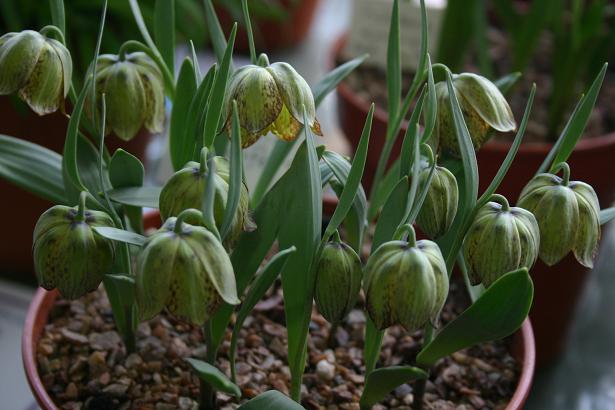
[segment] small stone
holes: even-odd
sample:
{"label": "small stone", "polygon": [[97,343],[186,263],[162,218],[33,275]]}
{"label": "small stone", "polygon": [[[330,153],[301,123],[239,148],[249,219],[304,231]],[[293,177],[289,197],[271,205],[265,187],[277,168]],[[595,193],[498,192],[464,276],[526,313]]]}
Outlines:
{"label": "small stone", "polygon": [[177,358],[182,358],[190,356],[191,350],[186,344],[183,340],[177,337],[174,337],[169,348],[169,356]]}
{"label": "small stone", "polygon": [[335,365],[331,364],[328,360],[320,360],[316,366],[316,372],[319,378],[326,381],[330,381],[334,379],[335,375]]}
{"label": "small stone", "polygon": [[395,397],[399,398],[397,399],[402,399],[407,395],[411,393],[412,393],[412,387],[407,384],[403,384],[394,389],[394,393]]}
{"label": "small stone", "polygon": [[188,397],[179,397],[178,402],[178,406],[180,410],[197,410],[198,408],[198,403],[197,403],[190,398]]}
{"label": "small stone", "polygon": [[89,338],[89,342],[91,347],[96,350],[110,350],[117,347],[121,344],[121,340],[117,332],[111,331],[100,333],[94,333],[90,334]]}
{"label": "small stone", "polygon": [[93,377],[97,377],[103,373],[108,370],[108,368],[105,357],[105,354],[99,351],[95,351],[89,356],[88,361],[90,375]]}
{"label": "small stone", "polygon": [[65,390],[64,394],[67,399],[72,400],[77,399],[78,395],[78,389],[75,383],[71,382],[72,383],[69,383]]}
{"label": "small stone", "polygon": [[110,383],[111,377],[109,372],[105,372],[98,379],[101,385],[105,386]]}
{"label": "small stone", "polygon": [[200,359],[206,359],[207,357],[207,346],[205,345],[200,345],[192,350],[192,352],[191,356]]}
{"label": "small stone", "polygon": [[126,358],[125,363],[125,367],[129,369],[137,366],[143,363],[143,361],[141,357],[136,353],[132,353]]}
{"label": "small stone", "polygon": [[414,397],[412,393],[408,394],[402,398],[402,403],[409,406],[410,405],[412,405],[414,401]]}
{"label": "small stone", "polygon": [[77,333],[67,329],[68,328],[61,328],[60,332],[65,340],[71,343],[80,345],[84,345],[88,343],[88,338],[84,335]]}
{"label": "small stone", "polygon": [[113,383],[115,384],[111,384],[103,389],[103,392],[109,394],[110,396],[121,397],[125,396],[126,393],[129,387],[128,385],[117,383]]}
{"label": "small stone", "polygon": [[175,410],[177,407],[173,404],[164,403],[158,402],[155,407],[156,410]]}

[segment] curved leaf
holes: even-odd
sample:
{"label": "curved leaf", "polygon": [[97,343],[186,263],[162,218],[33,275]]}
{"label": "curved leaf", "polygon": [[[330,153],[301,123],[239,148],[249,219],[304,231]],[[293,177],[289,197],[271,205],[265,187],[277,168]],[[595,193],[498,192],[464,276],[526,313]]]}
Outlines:
{"label": "curved leaf", "polygon": [[100,227],[93,227],[98,233],[106,238],[116,241],[130,244],[139,246],[143,246],[146,239],[145,237],[139,234],[121,229],[110,227]]}
{"label": "curved leaf", "polygon": [[473,304],[454,320],[448,323],[428,345],[424,347],[417,357],[417,364],[426,367],[431,366],[441,358],[460,350],[483,342],[501,339],[515,332],[527,317],[532,303],[533,295],[533,284],[527,270],[523,268],[506,274],[501,277],[488,288]]}
{"label": "curved leaf", "polygon": [[361,409],[369,409],[374,405],[381,401],[393,390],[399,386],[413,380],[424,379],[428,376],[427,372],[419,368],[408,366],[392,366],[390,367],[377,369],[370,373],[366,380],[365,386],[360,401]]}
{"label": "curved leaf", "polygon": [[240,410],[261,410],[265,409],[274,410],[305,410],[304,407],[278,391],[274,390],[270,390],[261,394],[239,407]]}
{"label": "curved leaf", "polygon": [[108,191],[109,197],[114,201],[126,205],[141,207],[155,208],[156,210],[159,206],[159,198],[162,187],[130,187],[114,189]]}
{"label": "curved leaf", "polygon": [[[169,145],[171,161],[175,171],[180,170],[188,160],[188,156],[183,154],[185,144],[184,139],[187,138],[186,128],[189,111],[197,89],[197,85],[194,73],[194,67],[190,58],[186,57],[181,67],[177,81],[177,89],[171,112],[169,131]],[[188,152],[192,153],[192,149]]]}
{"label": "curved leaf", "polygon": [[210,385],[215,389],[224,393],[237,397],[241,397],[241,390],[237,385],[233,383],[218,369],[212,365],[206,362],[192,358],[186,358],[185,360],[189,363],[199,378]]}

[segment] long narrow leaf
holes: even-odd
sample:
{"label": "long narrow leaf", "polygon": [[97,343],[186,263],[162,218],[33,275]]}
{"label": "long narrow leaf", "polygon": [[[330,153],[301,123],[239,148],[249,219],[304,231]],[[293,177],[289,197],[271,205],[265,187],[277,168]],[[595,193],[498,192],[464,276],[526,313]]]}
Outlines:
{"label": "long narrow leaf", "polygon": [[0,134],[0,177],[34,194],[57,204],[68,204],[62,177],[62,157],[57,153],[39,145],[20,139]]}
{"label": "long narrow leaf", "polygon": [[108,193],[111,199],[116,202],[126,205],[141,207],[155,208],[159,208],[159,198],[162,187],[140,187],[129,187],[110,190]]}
{"label": "long narrow leaf", "polygon": [[273,257],[263,269],[250,288],[243,303],[237,315],[236,321],[233,329],[229,353],[229,357],[232,376],[232,381],[236,380],[235,362],[238,336],[245,320],[253,310],[254,306],[260,301],[267,291],[273,284],[275,280],[279,275],[285,264],[289,255],[297,250],[293,245],[292,247],[279,252]]}
{"label": "long narrow leaf", "polygon": [[211,0],[204,0],[205,14],[207,26],[217,60],[219,64],[221,64],[227,47],[227,43],[219,21]]}
{"label": "long narrow leaf", "polygon": [[110,227],[93,227],[98,233],[106,238],[116,241],[130,244],[139,246],[143,245],[146,239],[145,237],[136,233],[128,231],[121,229]]}
{"label": "long narrow leaf", "polygon": [[418,134],[418,124],[419,118],[423,110],[425,96],[425,92],[422,92],[419,97],[413,111],[403,138],[400,156],[400,162],[399,177],[409,176],[413,162],[413,156],[414,150],[413,148],[417,139],[419,139]]}
{"label": "long narrow leaf", "polygon": [[600,224],[603,225],[609,222],[614,219],[615,219],[615,207],[612,207],[601,210],[599,215],[600,219]]}
{"label": "long narrow leaf", "polygon": [[187,56],[181,66],[177,82],[176,96],[172,106],[169,133],[169,150],[172,164],[175,171],[179,170],[186,163],[189,157],[183,153],[188,151],[183,148],[188,144],[184,139],[188,137],[185,129],[187,122],[190,106],[196,93],[197,87],[193,63]]}
{"label": "long narrow leaf", "polygon": [[237,385],[233,383],[218,369],[209,363],[199,360],[191,358],[186,358],[186,363],[187,361],[200,379],[206,382],[215,389],[224,393],[237,397],[241,397],[241,390]]}
{"label": "long narrow leaf", "polygon": [[159,51],[164,61],[172,74],[174,71],[175,47],[175,0],[156,0],[154,11],[154,35]]}
{"label": "long narrow leaf", "polygon": [[[323,240],[327,240],[337,229],[342,222],[346,217],[350,209],[359,190],[367,156],[373,116],[375,106],[372,104],[368,113],[361,136],[352,164],[350,172],[337,206],[324,233]],[[326,157],[322,157],[326,161]]]}
{"label": "long narrow leaf", "polygon": [[401,59],[400,36],[399,5],[399,0],[393,0],[393,5],[391,15],[389,30],[389,35],[387,45],[387,68],[386,72],[387,92],[387,107],[389,116],[394,117],[398,115],[401,96]]}
{"label": "long narrow leaf", "polygon": [[66,36],[65,23],[65,9],[63,0],[50,0],[50,7],[52,23],[55,26],[59,28],[62,33]]}
{"label": "long narrow leaf", "polygon": [[536,90],[536,84],[533,84],[530,93],[524,114],[520,125],[514,140],[509,150],[496,175],[493,179],[488,187],[482,195],[478,202],[479,207],[485,204],[489,199],[497,190],[500,184],[506,175],[515,157],[522,142],[531,111]]}
{"label": "long narrow leaf", "polygon": [[137,0],[128,0],[131,10],[137,26],[143,38],[146,43],[152,50],[156,52],[157,48],[148,30],[144,20]]}
{"label": "long narrow leaf", "polygon": [[360,65],[364,62],[368,55],[364,54],[353,59],[337,67],[328,73],[323,77],[320,80],[316,85],[312,87],[315,102],[315,106],[318,107],[326,96],[337,87],[338,84]]}
{"label": "long narrow leaf", "polygon": [[582,102],[579,108],[571,118],[569,122],[571,127],[566,127],[566,133],[562,140],[562,143],[555,156],[551,166],[567,161],[570,155],[573,151],[585,128],[598,96],[608,65],[606,62],[592,84],[586,95],[582,98]]}
{"label": "long narrow leaf", "polygon": [[239,407],[240,410],[261,410],[265,409],[278,410],[305,410],[305,408],[296,402],[292,400],[279,391],[273,390],[269,390],[257,396]]}
{"label": "long narrow leaf", "polygon": [[216,73],[211,92],[209,96],[207,113],[205,117],[203,145],[208,148],[213,148],[213,143],[218,131],[218,125],[224,109],[224,97],[229,76],[234,45],[237,28],[236,23],[232,29],[224,56],[220,64],[220,68]]}
{"label": "long narrow leaf", "polygon": [[241,142],[239,118],[237,108],[237,103],[233,101],[232,125],[231,140],[230,173],[229,190],[227,196],[226,206],[220,232],[221,238],[224,239],[229,232],[239,204],[243,180],[242,176],[243,172]]}
{"label": "long narrow leaf", "polygon": [[79,130],[79,125],[89,85],[91,79],[87,79],[75,105],[68,124],[66,139],[64,147],[62,164],[63,170],[68,179],[64,181],[65,186],[69,186],[75,190],[82,191],[86,189],[80,177],[77,161],[77,146]]}

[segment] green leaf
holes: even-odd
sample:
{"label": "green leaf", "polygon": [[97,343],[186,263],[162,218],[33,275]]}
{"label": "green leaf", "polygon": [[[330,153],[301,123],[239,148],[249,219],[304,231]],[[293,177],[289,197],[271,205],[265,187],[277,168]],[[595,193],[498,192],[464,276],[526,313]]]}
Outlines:
{"label": "green leaf", "polygon": [[98,233],[106,238],[116,241],[130,244],[138,246],[143,246],[146,239],[145,237],[139,234],[121,229],[110,227],[93,227]]}
{"label": "green leaf", "polygon": [[393,4],[389,29],[389,34],[387,44],[387,67],[386,71],[387,91],[387,109],[389,116],[393,118],[398,115],[401,96],[401,60],[400,37],[399,6],[398,0],[393,0]]}
{"label": "green leaf", "polygon": [[[328,240],[346,217],[353,204],[359,190],[367,156],[373,116],[375,105],[372,103],[366,119],[359,143],[357,147],[350,171],[350,172],[344,185],[344,189],[340,197],[339,202],[331,218],[323,236],[323,240]],[[323,156],[323,160],[327,163],[327,151]],[[334,166],[329,164],[335,174]]]}
{"label": "green leaf", "polygon": [[399,386],[413,380],[425,379],[428,375],[424,370],[410,366],[392,366],[390,367],[377,369],[370,373],[366,380],[365,385],[360,401],[361,409],[369,409],[376,404],[381,401],[392,391]]}
{"label": "green leaf", "polygon": [[254,39],[252,27],[249,11],[247,0],[242,0],[241,3],[244,21],[245,29],[247,33],[249,45],[251,64],[256,65],[257,63],[257,57],[256,55]]}
{"label": "green leaf", "polygon": [[419,175],[421,171],[420,150],[419,125],[415,124],[414,141],[414,145],[412,151],[414,155],[412,166],[411,182],[407,200],[405,204],[405,210],[402,218],[397,228],[406,223],[407,223],[413,208],[415,207],[416,197],[419,185],[420,178]]}
{"label": "green leaf", "polygon": [[116,150],[109,163],[109,178],[114,188],[119,188],[137,186],[141,185],[143,183],[144,175],[144,167],[140,160],[136,157],[120,148],[121,149]]}
{"label": "green leaf", "polygon": [[75,105],[69,121],[67,131],[63,154],[62,167],[68,180],[64,180],[64,185],[78,191],[82,191],[87,190],[81,180],[77,163],[77,146],[79,135],[79,124],[83,109],[91,78],[88,78],[85,83]]}
{"label": "green leaf", "polygon": [[202,153],[201,161],[207,161],[207,175],[203,182],[204,185],[203,198],[201,206],[201,210],[205,227],[213,233],[220,240],[220,236],[215,219],[214,211],[214,207],[216,192],[216,185],[215,181],[216,175],[216,166],[213,153],[209,152],[207,154],[207,159],[204,158],[205,153]]}
{"label": "green leaf", "polygon": [[228,44],[219,69],[216,73],[214,79],[211,92],[208,99],[208,105],[204,125],[204,136],[203,143],[205,147],[212,148],[213,143],[215,138],[218,133],[218,126],[222,114],[224,110],[224,99],[232,61],[232,57],[237,27],[235,23],[229,37]]}
{"label": "green leaf", "polygon": [[198,160],[202,146],[203,140],[202,136],[205,118],[208,107],[207,106],[208,100],[217,70],[216,65],[212,65],[199,86],[191,101],[187,116],[184,123],[178,124],[181,133],[182,124],[184,135],[177,142],[176,161],[181,169],[189,160]]}
{"label": "green leaf", "polygon": [[177,89],[171,112],[171,119],[169,127],[169,152],[171,156],[171,162],[173,165],[173,170],[177,171],[188,162],[189,156],[184,154],[186,144],[184,140],[188,137],[185,131],[188,120],[188,114],[197,89],[196,80],[194,74],[194,67],[190,58],[186,57],[179,71],[179,77],[177,77]]}
{"label": "green leaf", "polygon": [[129,4],[137,26],[143,38],[146,43],[154,52],[158,51],[154,42],[148,30],[144,20],[137,0],[128,0]]}
{"label": "green leaf", "polygon": [[138,186],[136,187],[130,187],[114,189],[110,190],[108,193],[111,199],[116,202],[126,205],[141,207],[153,208],[157,209],[159,206],[159,198],[162,187],[144,187]]}
{"label": "green leaf", "polygon": [[[343,222],[345,236],[345,240],[358,254],[362,254],[364,231],[368,224],[367,219],[367,202],[364,190],[361,188],[347,216]],[[329,184],[339,199],[344,187],[337,179],[330,179]]]}
{"label": "green leaf", "polygon": [[370,197],[370,202],[368,212],[368,220],[373,221],[376,217],[378,212],[385,202],[395,186],[398,182],[400,177],[400,160],[398,157],[394,162],[381,181],[376,190],[372,189],[373,193],[372,197]]}
{"label": "green leaf", "polygon": [[[135,282],[134,278],[125,274],[108,274],[104,276],[103,284],[111,306],[115,323],[119,331],[122,336],[134,335],[138,322],[136,313],[135,294]],[[134,336],[123,339],[127,344],[134,344]],[[133,345],[132,350],[136,347]]]}
{"label": "green leaf", "polygon": [[206,22],[209,33],[217,60],[220,65],[222,61],[227,47],[227,43],[219,21],[211,0],[204,0],[205,14]]}
{"label": "green leaf", "polygon": [[437,99],[434,79],[430,55],[428,53],[427,58],[427,72],[428,76],[427,87],[427,103],[424,109],[425,115],[425,128],[421,140],[422,143],[426,143],[430,140],[436,125],[437,105]]}
{"label": "green leaf", "polygon": [[570,118],[561,137],[561,144],[554,145],[553,149],[557,149],[556,154],[551,164],[554,165],[567,161],[584,131],[598,96],[608,65],[609,64],[605,63],[585,96],[581,99],[579,107]]}
{"label": "green leaf", "polygon": [[267,264],[251,286],[239,311],[233,328],[229,354],[230,365],[232,376],[232,380],[236,382],[235,362],[238,336],[243,324],[252,311],[254,307],[260,301],[267,291],[272,285],[285,265],[289,255],[296,251],[296,248],[293,246],[277,253]]}
{"label": "green leaf", "polygon": [[65,11],[64,4],[63,0],[50,0],[50,7],[52,24],[60,29],[60,30],[66,37],[65,24]]}
{"label": "green leaf", "polygon": [[261,410],[265,409],[274,410],[305,410],[305,408],[278,391],[273,390],[262,393],[239,407],[240,410]]}
{"label": "green leaf", "polygon": [[218,369],[209,363],[193,358],[186,358],[185,360],[189,363],[199,378],[201,380],[212,386],[215,390],[237,397],[241,397],[241,390],[237,385],[233,383]]}
{"label": "green leaf", "polygon": [[501,339],[515,332],[521,325],[528,315],[533,300],[533,284],[527,270],[523,268],[506,274],[501,277],[488,288],[474,303],[455,319],[447,324],[429,344],[423,348],[417,357],[417,364],[426,367],[430,367],[441,358],[460,350],[483,342]]}
{"label": "green leaf", "polygon": [[57,204],[68,204],[65,192],[62,176],[62,157],[55,152],[33,143],[5,135],[0,135],[0,177],[34,194]]}
{"label": "green leaf", "polygon": [[413,162],[413,157],[415,142],[419,139],[418,134],[418,122],[423,109],[425,96],[425,92],[422,92],[419,97],[413,111],[403,138],[400,156],[400,161],[399,178],[410,175],[411,169]]}
{"label": "green leaf", "polygon": [[601,210],[599,215],[600,221],[600,225],[603,225],[609,222],[614,219],[615,219],[615,207],[612,207]]}
{"label": "green leaf", "polygon": [[175,0],[156,0],[154,11],[154,34],[157,45],[164,62],[172,73],[174,72],[175,44]]}
{"label": "green leaf", "polygon": [[491,182],[478,201],[478,207],[480,207],[488,202],[491,197],[497,190],[500,184],[506,175],[515,157],[522,142],[531,111],[536,90],[536,84],[533,84],[522,120],[514,140],[509,150],[496,175]]}
{"label": "green leaf", "polygon": [[260,203],[267,190],[273,183],[275,176],[289,154],[299,142],[299,137],[293,141],[289,142],[278,139],[275,142],[272,150],[268,157],[266,162],[255,186],[251,193],[251,202],[252,208],[256,208]]}
{"label": "green leaf", "polygon": [[[305,366],[305,354],[307,347],[307,337],[313,299],[314,277],[312,265],[321,236],[322,218],[322,189],[320,181],[318,154],[314,145],[314,138],[308,127],[304,127],[305,140],[298,152],[292,166],[296,167],[291,195],[285,198],[286,203],[284,220],[279,233],[279,242],[281,247],[286,248],[294,245],[298,249],[289,259],[282,273],[282,280],[288,337],[288,360],[291,373],[291,387],[293,398],[299,399],[301,379]],[[304,124],[308,123],[307,116],[304,111]],[[302,221],[299,225],[296,221]]]}
{"label": "green leaf", "polygon": [[502,77],[494,81],[494,85],[501,91],[503,95],[507,95],[522,76],[521,72],[513,72]]}
{"label": "green leaf", "polygon": [[315,106],[318,107],[326,96],[337,87],[339,83],[345,79],[348,75],[364,62],[368,55],[364,54],[353,59],[337,67],[322,77],[318,83],[312,87],[315,102]]}
{"label": "green leaf", "polygon": [[407,176],[398,180],[398,182],[390,193],[384,205],[376,226],[371,251],[372,253],[383,243],[391,240],[396,230],[403,218],[408,199],[409,185],[409,179]]}
{"label": "green leaf", "polygon": [[243,183],[242,151],[241,146],[241,140],[239,118],[237,110],[237,104],[233,101],[232,127],[231,138],[230,173],[229,189],[224,216],[220,233],[222,240],[226,237],[230,229],[240,201],[241,190]]}

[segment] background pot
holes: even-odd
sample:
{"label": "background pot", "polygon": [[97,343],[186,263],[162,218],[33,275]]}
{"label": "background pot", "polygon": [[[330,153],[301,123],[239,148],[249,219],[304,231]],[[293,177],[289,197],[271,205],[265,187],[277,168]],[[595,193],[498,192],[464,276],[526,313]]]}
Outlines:
{"label": "background pot", "polygon": [[[531,271],[535,287],[535,295],[530,317],[535,325],[538,366],[542,366],[553,361],[562,351],[574,310],[585,283],[589,271],[569,255],[558,264],[550,268],[539,261]],[[615,199],[615,167],[611,166],[615,153],[615,132],[601,137],[581,140],[568,161],[571,167],[571,178],[589,183],[596,190],[602,207],[609,207]],[[552,147],[548,142],[522,144],[512,165],[498,192],[515,202],[523,188],[535,173]],[[358,144],[363,126],[362,120],[368,115],[369,103],[361,98],[343,81],[337,88],[340,125],[355,150]],[[388,112],[376,106],[363,183],[368,193],[371,188],[373,178],[386,136]],[[481,192],[486,188],[496,174],[511,146],[509,142],[492,141],[484,145],[477,154]],[[407,124],[405,120],[392,152],[391,162],[398,156]],[[335,43],[330,61],[334,65],[341,53],[346,38],[342,37]]]}
{"label": "background pot", "polygon": [[[22,339],[22,358],[26,376],[30,387],[37,402],[43,410],[58,410],[49,396],[39,376],[37,362],[37,345],[48,321],[49,315],[58,296],[57,291],[49,291],[39,288],[34,296],[27,313]],[[535,367],[535,343],[533,330],[529,319],[526,319],[519,330],[514,334],[511,353],[521,365],[521,370],[518,384],[512,398],[505,410],[522,410],[531,389]],[[157,228],[161,223],[159,211],[151,211],[144,214],[144,225],[145,229]],[[323,211],[328,214],[332,214],[337,203],[336,198],[327,197],[323,199]]]}
{"label": "background pot", "polygon": [[[309,32],[316,8],[318,4],[318,0],[301,0],[297,1],[289,0],[282,0],[281,4],[287,10],[288,15],[285,19],[279,20],[253,17],[252,22],[256,46],[257,51],[263,51],[270,52],[294,46],[301,42]],[[232,26],[235,21],[226,9],[222,7],[216,7],[216,11],[222,27],[227,36],[230,32]],[[249,53],[249,48],[248,39],[245,29],[240,25],[238,29],[235,45],[235,50],[244,53]]]}
{"label": "background pot", "polygon": [[[25,191],[0,178],[0,214],[6,216],[4,223],[5,231],[11,233],[11,241],[4,241],[0,249],[0,273],[15,275],[33,271],[32,252],[32,232],[40,214],[50,207],[51,203]],[[0,134],[12,136],[38,144],[61,154],[63,149],[68,122],[68,118],[59,112],[43,116],[36,115],[19,102],[12,101],[12,97],[0,96],[0,112],[2,112],[2,122],[0,122]],[[111,152],[121,147],[143,160],[146,149],[151,137],[147,132],[142,132],[136,137],[127,143],[113,136],[108,137],[107,144]]]}

